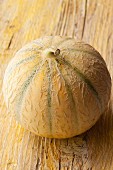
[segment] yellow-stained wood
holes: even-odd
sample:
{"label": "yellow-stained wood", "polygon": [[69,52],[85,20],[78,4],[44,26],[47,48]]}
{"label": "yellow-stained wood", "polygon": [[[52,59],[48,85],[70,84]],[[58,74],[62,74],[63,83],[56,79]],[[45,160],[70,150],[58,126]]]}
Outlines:
{"label": "yellow-stained wood", "polygon": [[[19,49],[28,42],[34,39],[36,39],[43,35],[65,35],[74,37],[78,40],[82,40],[94,46],[102,55],[106,62],[112,78],[113,78],[113,6],[113,2],[110,0],[38,0],[1,0],[0,3],[0,89],[2,89],[2,82],[5,69],[8,63],[15,53]],[[69,139],[57,140],[59,139],[48,139],[39,137],[25,130],[19,125],[15,121],[5,106],[3,96],[1,90],[0,99],[0,170],[113,170],[113,104],[113,92],[111,95],[111,99],[108,107],[95,126],[85,133],[79,136]]]}

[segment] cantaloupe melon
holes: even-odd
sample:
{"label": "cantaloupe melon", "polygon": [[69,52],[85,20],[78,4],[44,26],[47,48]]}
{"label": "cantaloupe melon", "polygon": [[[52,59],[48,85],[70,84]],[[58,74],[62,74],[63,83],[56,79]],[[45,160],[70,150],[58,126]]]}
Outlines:
{"label": "cantaloupe melon", "polygon": [[76,42],[75,39],[69,37],[53,36],[46,36],[31,42],[17,52],[8,65],[5,72],[3,84],[3,93],[6,104],[8,109],[11,113],[15,115],[16,119],[23,127],[40,136],[48,137],[53,138],[67,138],[75,136],[80,134],[84,132],[94,125],[104,111],[107,106],[110,97],[111,85],[111,79],[105,62],[99,53],[91,46],[85,43],[81,42]]}

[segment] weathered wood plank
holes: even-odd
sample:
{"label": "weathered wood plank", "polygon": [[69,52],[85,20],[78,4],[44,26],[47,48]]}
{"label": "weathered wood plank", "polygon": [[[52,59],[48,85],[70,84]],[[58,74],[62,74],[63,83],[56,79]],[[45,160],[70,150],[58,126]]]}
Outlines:
{"label": "weathered wood plank", "polygon": [[[2,0],[0,3],[0,71],[0,90],[2,87],[2,83],[4,72],[8,62],[12,58],[16,51],[22,47],[26,43],[43,35],[63,35],[72,36],[79,40],[83,40],[92,45],[101,53],[106,62],[112,78],[113,78],[113,18],[113,3],[109,0],[105,1],[105,0],[64,0],[24,0]],[[113,170],[113,149],[112,145],[113,141],[113,94],[112,92],[110,104],[103,115],[93,128],[81,135],[70,139],[65,139],[61,140],[41,138],[25,130],[19,125],[15,121],[8,112],[5,106],[1,91],[0,100],[0,170],[55,170],[59,169],[64,170]]]}

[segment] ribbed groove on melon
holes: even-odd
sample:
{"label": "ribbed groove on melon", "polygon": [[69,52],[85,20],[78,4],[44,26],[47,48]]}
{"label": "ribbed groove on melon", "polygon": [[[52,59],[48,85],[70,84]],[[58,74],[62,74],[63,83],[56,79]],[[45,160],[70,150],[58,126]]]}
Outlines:
{"label": "ribbed groove on melon", "polygon": [[[101,57],[99,53],[95,51],[91,52],[86,50],[80,49],[82,50],[78,49],[68,48],[69,51],[79,52],[81,52],[81,55],[83,53],[88,54],[92,56],[98,57],[98,59],[100,59],[104,64],[105,65],[106,65],[103,58]],[[72,52],[70,52],[70,53],[71,53]]]}
{"label": "ribbed groove on melon", "polygon": [[36,74],[37,76],[37,72],[38,74],[41,70],[41,69],[45,62],[42,62],[39,67],[38,63],[37,65],[35,65],[34,69],[31,73],[30,75],[25,82],[20,93],[19,94],[18,93],[19,97],[16,108],[17,112],[17,117],[20,122],[21,122],[20,117],[21,116],[20,113],[22,108],[22,104],[25,97],[25,94],[34,77],[35,77]]}
{"label": "ribbed groove on melon", "polygon": [[84,81],[93,93],[95,95],[101,105],[101,101],[99,97],[98,93],[94,87],[89,79],[76,67],[72,66],[69,61],[68,61],[64,59],[63,58],[62,63],[65,62],[63,63],[67,65],[72,69],[73,69],[80,78],[80,79]]}
{"label": "ribbed groove on melon", "polygon": [[[61,71],[60,67],[57,66],[57,63],[56,65],[56,70],[57,68],[58,73],[60,73],[60,75],[63,80],[64,81],[67,93],[71,102],[70,104],[71,108],[70,108],[72,112],[72,113],[76,113],[73,115],[76,116],[74,120],[75,120],[77,125],[78,125],[78,121],[76,110],[76,105],[73,95],[71,87],[68,83],[62,72],[62,69]],[[76,127],[80,128],[78,126]],[[71,105],[72,103],[72,107]],[[74,130],[74,127],[73,128]]]}
{"label": "ribbed groove on melon", "polygon": [[6,73],[8,77],[10,73],[10,76],[13,70],[14,72],[14,68],[15,69],[22,64],[27,63],[30,61],[34,61],[32,60],[35,59],[38,55],[37,54],[32,56],[31,56],[27,58],[21,60],[10,68],[11,69],[8,69]]}
{"label": "ribbed groove on melon", "polygon": [[51,108],[51,89],[52,91],[51,86],[52,81],[51,78],[51,62],[49,59],[48,66],[48,71],[47,75],[48,79],[48,98],[47,96],[48,100],[47,99],[48,103],[48,117],[50,130],[51,136],[52,134],[52,121]]}
{"label": "ribbed groove on melon", "polygon": [[[25,53],[31,51],[29,52],[34,52],[34,51],[38,53],[39,53],[39,52],[42,48],[43,47],[39,47],[38,44],[35,48],[31,47],[27,47],[26,49],[26,46],[21,49],[17,52],[17,54],[21,53]],[[33,42],[32,41],[32,43],[33,43]],[[34,42],[34,44],[35,44],[35,43]]]}

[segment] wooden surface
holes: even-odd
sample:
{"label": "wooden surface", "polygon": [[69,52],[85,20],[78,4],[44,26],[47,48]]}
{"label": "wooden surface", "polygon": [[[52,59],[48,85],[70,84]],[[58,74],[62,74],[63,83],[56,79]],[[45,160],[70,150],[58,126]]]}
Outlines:
{"label": "wooden surface", "polygon": [[[72,36],[79,40],[82,40],[94,46],[102,55],[106,62],[112,78],[113,76],[113,0],[0,0],[0,88],[2,88],[2,82],[5,68],[10,60],[18,49],[19,49],[26,43],[43,35],[63,35]],[[0,100],[0,170],[113,170],[113,92],[111,95],[111,100],[108,107],[103,115],[93,128],[80,136],[69,139],[60,140],[41,138],[25,130],[13,120],[12,116],[7,110],[4,103],[3,97],[1,91]]]}

